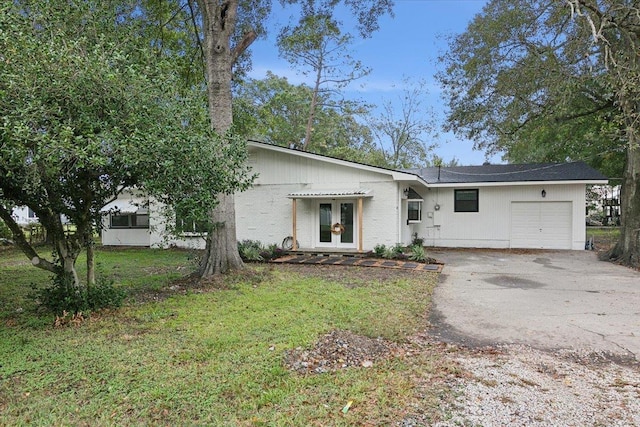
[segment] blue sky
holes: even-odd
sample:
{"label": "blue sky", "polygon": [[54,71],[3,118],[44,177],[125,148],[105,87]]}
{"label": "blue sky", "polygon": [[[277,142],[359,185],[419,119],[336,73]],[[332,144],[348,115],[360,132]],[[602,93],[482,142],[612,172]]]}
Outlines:
{"label": "blue sky", "polygon": [[[380,105],[385,101],[396,102],[402,94],[401,83],[405,76],[414,81],[421,79],[426,81],[429,92],[424,101],[434,110],[439,128],[447,108],[441,96],[441,89],[433,76],[440,69],[436,59],[447,49],[446,36],[463,32],[473,17],[482,10],[487,0],[396,0],[395,17],[384,16],[380,22],[380,30],[367,40],[358,39],[352,48],[352,55],[373,70],[368,76],[352,84],[344,94],[349,98],[362,99],[371,104]],[[270,33],[268,39],[255,41],[251,48],[253,64],[252,78],[263,78],[268,70],[277,75],[287,77],[292,84],[309,83],[283,60],[279,58],[275,40],[278,28],[290,22],[290,14],[279,8],[279,3],[274,1],[274,11],[269,27]],[[455,157],[461,165],[482,164],[485,160],[484,152],[473,150],[473,143],[438,130],[439,135],[431,141],[439,144],[434,152],[447,161]],[[500,155],[488,158],[493,163],[500,163]],[[351,19],[345,15],[345,22]]]}

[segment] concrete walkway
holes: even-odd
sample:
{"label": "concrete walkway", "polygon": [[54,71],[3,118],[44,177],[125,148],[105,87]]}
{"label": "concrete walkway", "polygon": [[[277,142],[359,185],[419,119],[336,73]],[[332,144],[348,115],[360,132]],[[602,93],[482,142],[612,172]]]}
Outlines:
{"label": "concrete walkway", "polygon": [[400,260],[385,260],[352,256],[293,255],[289,255],[271,261],[277,263],[302,264],[327,265],[357,266],[368,267],[389,268],[407,270],[436,272],[441,271],[442,266],[438,264],[427,264],[410,261]]}
{"label": "concrete walkway", "polygon": [[476,345],[511,343],[527,344],[537,348],[554,349],[566,348],[609,353],[638,359],[640,355],[640,273],[622,266],[599,261],[593,251],[539,251],[443,250],[429,253],[445,264],[434,297],[434,308],[431,320],[436,334],[446,341]]}

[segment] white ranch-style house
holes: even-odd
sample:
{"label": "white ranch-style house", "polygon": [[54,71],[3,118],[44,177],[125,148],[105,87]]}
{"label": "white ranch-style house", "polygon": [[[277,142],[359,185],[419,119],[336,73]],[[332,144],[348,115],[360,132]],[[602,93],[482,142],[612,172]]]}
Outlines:
{"label": "white ranch-style house", "polygon": [[[254,141],[248,144],[250,166],[258,176],[252,188],[235,196],[238,240],[251,239],[267,244],[288,241],[296,249],[366,252],[378,245],[410,244],[414,234],[423,239],[425,246],[492,248],[535,248],[580,250],[585,248],[585,185],[607,184],[607,178],[584,163],[464,166],[460,167],[434,167],[406,170],[386,169]],[[144,198],[127,193],[105,207],[105,221],[102,236],[102,245],[204,247],[204,241],[195,223],[178,218],[178,226],[184,231],[180,237],[164,237],[164,219],[156,212],[152,201],[143,209]]]}

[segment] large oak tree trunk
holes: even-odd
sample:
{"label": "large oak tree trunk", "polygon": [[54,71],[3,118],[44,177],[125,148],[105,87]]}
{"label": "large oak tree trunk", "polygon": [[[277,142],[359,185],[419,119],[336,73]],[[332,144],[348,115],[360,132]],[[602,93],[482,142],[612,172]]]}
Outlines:
{"label": "large oak tree trunk", "polygon": [[639,140],[634,119],[638,116],[636,100],[621,99],[621,106],[628,121],[626,132],[627,138],[626,164],[625,164],[621,194],[621,232],[620,239],[614,248],[607,254],[610,259],[636,267],[640,267],[640,153]]}
{"label": "large oak tree trunk", "polygon": [[[212,128],[219,134],[223,136],[230,130],[233,122],[231,85],[232,77],[232,67],[236,57],[235,52],[231,51],[230,41],[235,28],[238,1],[198,0],[203,19],[204,43],[204,51],[207,80],[207,91],[210,117]],[[235,220],[235,207],[233,195],[221,195],[219,197],[219,205],[211,212],[210,219],[213,229],[207,236],[206,249],[200,267],[200,276],[204,278],[231,270],[243,268],[244,265],[239,255],[237,244]]]}
{"label": "large oak tree trunk", "polygon": [[239,254],[237,246],[235,220],[235,212],[233,195],[220,195],[220,203],[212,214],[211,219],[219,221],[216,227],[209,233],[206,244],[205,256],[202,261],[200,273],[201,277],[207,277],[225,272],[231,270],[242,268],[244,264]]}
{"label": "large oak tree trunk", "polygon": [[614,249],[613,254],[616,259],[626,264],[638,267],[640,266],[640,149],[636,147],[628,150],[621,196],[621,233],[620,240]]}

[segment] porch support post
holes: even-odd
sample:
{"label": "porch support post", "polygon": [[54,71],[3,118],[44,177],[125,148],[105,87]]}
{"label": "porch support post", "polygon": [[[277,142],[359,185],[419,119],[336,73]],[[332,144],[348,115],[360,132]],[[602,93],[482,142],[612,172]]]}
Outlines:
{"label": "porch support post", "polygon": [[296,251],[298,250],[297,243],[297,199],[293,198],[292,201],[292,235],[293,241],[292,246],[292,250]]}
{"label": "porch support post", "polygon": [[357,216],[358,236],[358,246],[357,248],[358,252],[363,252],[363,198],[357,198],[357,208],[358,212]]}

